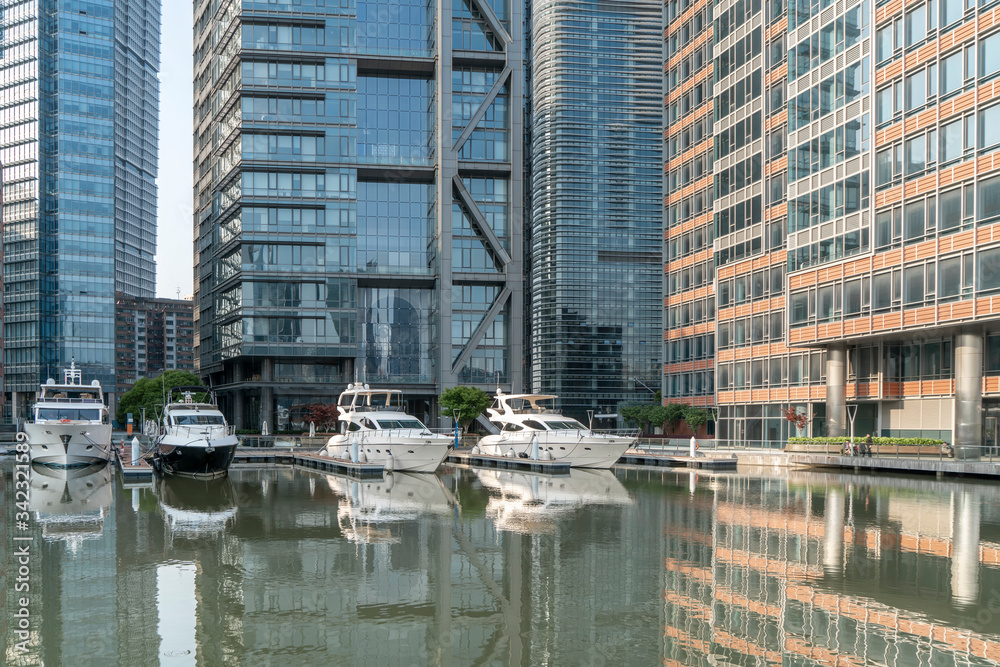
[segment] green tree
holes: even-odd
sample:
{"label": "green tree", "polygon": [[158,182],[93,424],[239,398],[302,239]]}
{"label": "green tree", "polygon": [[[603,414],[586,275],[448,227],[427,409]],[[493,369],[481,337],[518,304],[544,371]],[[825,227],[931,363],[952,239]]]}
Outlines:
{"label": "green tree", "polygon": [[668,413],[667,406],[657,404],[646,406],[645,413],[646,420],[649,424],[651,431],[657,427],[662,427],[664,423],[668,420]]}
{"label": "green tree", "polygon": [[709,418],[709,413],[704,409],[686,405],[684,413],[684,419],[693,434],[696,434],[699,428],[707,422]]}
{"label": "green tree", "polygon": [[154,378],[142,378],[135,383],[132,388],[121,396],[116,413],[116,421],[123,426],[126,422],[128,412],[133,414],[134,423],[138,424],[144,408],[147,420],[156,418],[163,406],[167,393],[171,387],[180,386],[204,386],[200,378],[193,373],[181,370],[169,370]]}
{"label": "green tree", "polygon": [[666,412],[664,421],[668,423],[669,431],[673,434],[677,429],[679,422],[685,418],[685,405],[676,403],[668,403],[665,407]]}
{"label": "green tree", "polygon": [[627,405],[621,407],[620,412],[621,416],[626,422],[641,426],[643,421],[644,421],[642,416],[645,406],[641,405]]}
{"label": "green tree", "polygon": [[441,414],[448,417],[452,417],[456,409],[460,411],[460,423],[464,428],[469,425],[488,408],[492,401],[491,396],[478,388],[466,386],[457,386],[444,391],[440,398]]}

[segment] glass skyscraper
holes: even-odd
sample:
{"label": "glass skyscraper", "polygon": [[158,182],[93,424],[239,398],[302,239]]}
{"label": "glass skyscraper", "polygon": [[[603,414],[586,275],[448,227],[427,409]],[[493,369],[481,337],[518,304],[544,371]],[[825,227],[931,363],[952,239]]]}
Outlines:
{"label": "glass skyscraper", "polygon": [[4,43],[0,63],[0,160],[3,166],[3,237],[6,391],[13,394],[15,415],[21,413],[41,380],[58,375],[74,357],[85,379],[98,378],[109,392],[114,392],[114,307],[116,290],[131,296],[153,296],[155,280],[156,186],[160,2],[156,0],[11,0],[0,5]]}
{"label": "glass skyscraper", "polygon": [[599,413],[614,413],[621,403],[651,403],[662,378],[662,140],[662,4],[654,0],[620,3],[585,0],[562,2],[531,0],[531,162],[530,279],[531,317],[531,382],[533,390],[559,395],[563,409],[582,418],[590,408]]}
{"label": "glass skyscraper", "polygon": [[351,381],[403,388],[417,417],[436,418],[436,395],[456,383],[520,390],[523,364],[522,223],[522,11],[519,3],[499,0],[232,1],[206,0],[195,5],[195,282],[196,358],[219,394],[222,407],[240,428],[302,429],[308,404],[331,401]]}

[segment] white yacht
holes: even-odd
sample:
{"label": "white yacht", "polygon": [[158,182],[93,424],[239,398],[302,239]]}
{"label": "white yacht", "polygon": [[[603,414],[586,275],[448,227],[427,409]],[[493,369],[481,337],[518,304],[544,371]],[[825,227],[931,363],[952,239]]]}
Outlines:
{"label": "white yacht", "polygon": [[401,401],[402,391],[392,389],[372,389],[366,384],[349,384],[338,400],[340,434],[331,437],[319,453],[326,456],[381,464],[389,471],[420,472],[434,472],[447,456],[454,442],[452,436],[432,432],[417,419],[404,413]]}
{"label": "white yacht", "polygon": [[84,466],[106,462],[112,457],[112,429],[100,382],[94,379],[89,386],[82,384],[81,372],[72,361],[70,368],[65,370],[63,383],[58,384],[51,377],[43,384],[33,409],[33,421],[25,424],[23,435],[19,434],[18,439],[29,443],[31,462],[60,467]]}
{"label": "white yacht", "polygon": [[[190,386],[170,388],[164,409],[160,433],[156,441],[154,452],[154,468],[166,474],[202,478],[220,477],[226,475],[239,441],[215,403],[213,394],[206,387]],[[202,402],[194,400],[199,396],[207,396]]]}
{"label": "white yacht", "polygon": [[574,467],[610,469],[636,440],[638,431],[620,431],[613,433],[597,433],[574,419],[563,416],[553,406],[556,395],[534,394],[504,394],[498,391],[493,404],[487,411],[488,419],[500,430],[499,434],[486,436],[480,440],[478,447],[481,454],[566,461]]}
{"label": "white yacht", "polygon": [[612,471],[572,469],[568,475],[549,476],[517,471],[484,469],[477,468],[473,471],[489,494],[486,513],[500,529],[516,532],[553,532],[560,519],[586,506],[602,505],[624,507],[634,505],[634,500]]}

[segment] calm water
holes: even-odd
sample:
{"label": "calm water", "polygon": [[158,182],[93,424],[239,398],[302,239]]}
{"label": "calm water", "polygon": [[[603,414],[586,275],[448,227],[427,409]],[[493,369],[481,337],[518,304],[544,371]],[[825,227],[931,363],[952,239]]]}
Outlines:
{"label": "calm water", "polygon": [[[363,482],[297,469],[235,469],[229,479],[208,483],[169,479],[144,489],[124,489],[108,468],[66,480],[32,469],[29,527],[15,524],[14,481],[9,458],[0,476],[4,561],[0,583],[5,664],[92,665],[603,665],[983,665],[1000,663],[1000,493],[995,483],[812,473],[702,474],[649,471],[576,472],[566,478],[458,468],[432,475],[389,474],[385,481]],[[16,548],[30,544],[29,593],[16,593]],[[28,595],[28,654],[16,650],[19,597]]]}

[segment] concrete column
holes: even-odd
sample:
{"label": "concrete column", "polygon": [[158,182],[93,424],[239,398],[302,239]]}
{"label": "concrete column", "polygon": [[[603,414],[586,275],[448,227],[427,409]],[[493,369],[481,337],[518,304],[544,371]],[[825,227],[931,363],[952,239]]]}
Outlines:
{"label": "concrete column", "polygon": [[957,491],[953,498],[953,549],[951,561],[951,588],[953,600],[956,606],[969,607],[978,603],[980,582],[979,577],[980,564],[979,560],[981,508],[980,498],[976,493],[968,491]]}
{"label": "concrete column", "polygon": [[826,427],[827,435],[831,437],[841,437],[847,434],[846,394],[847,352],[846,344],[838,343],[829,346],[827,350],[826,377]]}
{"label": "concrete column", "polygon": [[826,497],[825,527],[823,542],[823,564],[825,572],[830,575],[839,575],[843,574],[844,558],[844,517],[845,501],[843,491],[837,488],[828,490]]}
{"label": "concrete column", "polygon": [[246,407],[245,403],[246,399],[245,393],[240,389],[232,393],[233,399],[233,424],[236,429],[246,429],[249,427],[245,424],[246,418]]}
{"label": "concrete column", "polygon": [[268,427],[269,433],[273,435],[276,427],[274,409],[274,392],[271,384],[274,379],[274,361],[270,358],[266,358],[262,360],[261,369],[261,378],[262,382],[261,391],[261,417],[262,421],[267,423]]}
{"label": "concrete column", "polygon": [[955,336],[955,368],[956,390],[954,443],[955,459],[976,460],[980,458],[982,442],[982,389],[984,345],[982,332],[977,328],[966,328]]}

